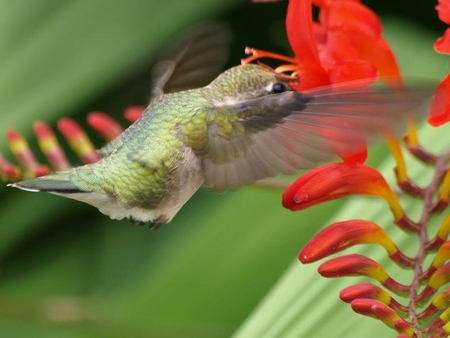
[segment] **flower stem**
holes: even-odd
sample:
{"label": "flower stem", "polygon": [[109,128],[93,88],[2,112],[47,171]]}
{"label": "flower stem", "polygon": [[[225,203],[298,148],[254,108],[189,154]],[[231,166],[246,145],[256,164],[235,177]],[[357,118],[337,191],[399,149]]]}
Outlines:
{"label": "flower stem", "polygon": [[418,325],[418,321],[416,309],[416,300],[420,283],[420,277],[423,272],[422,266],[427,252],[428,238],[427,226],[433,204],[433,196],[439,187],[440,184],[447,169],[447,164],[450,157],[450,151],[443,154],[436,159],[435,170],[432,179],[427,187],[423,191],[423,205],[421,218],[418,223],[419,229],[419,236],[420,244],[418,252],[415,259],[414,272],[414,277],[410,288],[409,297],[410,300],[409,305],[409,315],[416,337],[422,337],[421,331]]}

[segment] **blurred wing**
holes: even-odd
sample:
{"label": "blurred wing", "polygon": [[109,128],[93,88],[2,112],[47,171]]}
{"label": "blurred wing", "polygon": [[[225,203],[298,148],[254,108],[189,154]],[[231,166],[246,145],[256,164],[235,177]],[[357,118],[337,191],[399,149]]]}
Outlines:
{"label": "blurred wing", "polygon": [[432,94],[432,88],[405,88],[396,90],[386,88],[356,89],[355,83],[312,90],[304,93],[290,92],[269,95],[224,108],[209,114],[220,114],[220,124],[210,123],[207,128],[206,146],[199,152],[206,177],[206,185],[215,187],[219,191],[236,188],[263,178],[283,174],[295,174],[300,170],[314,167],[319,163],[332,160],[337,155],[351,155],[366,148],[366,141],[380,134],[398,134],[401,129],[405,129],[405,118],[416,113]]}
{"label": "blurred wing", "polygon": [[[229,48],[231,40],[231,33],[229,28],[226,24],[216,23],[207,23],[197,26],[184,35],[177,41],[169,47],[161,57],[159,62],[152,69],[152,99],[162,94],[169,93],[206,86],[215,78],[220,74],[228,58]],[[122,141],[117,138],[96,151],[101,157],[105,157],[122,145]]]}
{"label": "blurred wing", "polygon": [[196,27],[191,31],[185,35],[178,41],[160,58],[160,62],[156,64],[152,71],[153,88],[152,93],[153,97],[163,94],[176,92],[205,86],[218,76],[223,69],[223,67],[228,58],[229,47],[231,40],[231,34],[227,25],[218,23],[207,23]]}

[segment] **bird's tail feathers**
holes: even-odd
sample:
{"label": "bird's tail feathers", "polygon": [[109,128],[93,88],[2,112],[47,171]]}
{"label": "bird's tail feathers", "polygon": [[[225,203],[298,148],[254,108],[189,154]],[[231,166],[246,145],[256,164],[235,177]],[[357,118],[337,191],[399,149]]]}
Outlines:
{"label": "bird's tail feathers", "polygon": [[64,171],[40,177],[29,179],[14,183],[8,185],[8,186],[31,192],[45,192],[68,193],[77,193],[82,191],[72,183],[69,177],[69,172]]}

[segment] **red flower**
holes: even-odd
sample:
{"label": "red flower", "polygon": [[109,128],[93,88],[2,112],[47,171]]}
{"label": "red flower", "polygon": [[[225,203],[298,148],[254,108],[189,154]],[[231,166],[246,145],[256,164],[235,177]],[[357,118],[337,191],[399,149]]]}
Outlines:
{"label": "red flower", "polygon": [[[430,115],[428,121],[429,124],[436,127],[446,123],[450,120],[450,73],[438,86],[436,90],[435,95],[431,103],[430,110]],[[450,54],[450,27],[445,31],[444,35],[435,42],[434,47],[437,52],[443,54]],[[450,0],[439,0],[439,3],[436,8],[440,20],[450,25]]]}
{"label": "red flower", "polygon": [[[394,56],[388,44],[381,35],[382,29],[379,19],[372,11],[357,0],[295,0],[290,0],[286,20],[286,28],[289,41],[296,58],[290,58],[272,53],[249,48],[247,52],[253,55],[243,60],[244,64],[260,58],[268,57],[290,62],[275,69],[278,72],[289,72],[300,81],[292,86],[298,91],[325,85],[361,79],[374,79],[378,76],[398,77],[400,73]],[[312,15],[312,3],[320,8],[319,22],[313,22]]]}

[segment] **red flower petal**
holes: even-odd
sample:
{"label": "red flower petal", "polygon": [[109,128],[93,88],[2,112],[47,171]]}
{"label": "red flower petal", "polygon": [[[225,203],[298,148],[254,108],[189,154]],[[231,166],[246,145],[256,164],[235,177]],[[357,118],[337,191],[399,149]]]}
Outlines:
{"label": "red flower petal", "polygon": [[321,23],[328,29],[340,29],[347,32],[350,31],[356,31],[368,36],[375,38],[378,38],[381,34],[382,27],[379,19],[373,11],[359,2],[349,1],[330,1],[326,7],[321,7],[321,10],[319,18]]}
{"label": "red flower petal", "polygon": [[[358,52],[360,58],[365,60],[372,64],[377,69],[379,77],[400,77],[400,70],[394,54],[388,43],[383,37],[375,38],[359,32],[349,32],[347,33],[354,47]],[[394,85],[398,85],[398,78],[394,84]]]}
{"label": "red flower petal", "polygon": [[430,107],[430,115],[428,119],[429,124],[436,127],[442,125],[446,123],[450,120],[450,74],[448,74],[444,80],[439,84],[432,99]]}
{"label": "red flower petal", "polygon": [[330,82],[333,83],[338,83],[356,80],[360,80],[370,78],[376,78],[378,73],[376,68],[369,61],[363,60],[353,59],[355,60],[346,60],[336,63],[334,67],[330,70],[329,74]]}
{"label": "red flower petal", "polygon": [[434,48],[436,52],[443,54],[450,54],[450,28],[448,28],[444,33],[444,35],[442,37],[438,38],[434,44]]}
{"label": "red flower petal", "polygon": [[[315,42],[313,31],[312,11],[311,0],[290,0],[286,17],[286,29],[289,42],[295,54],[298,63],[302,70],[307,70],[307,73],[301,75],[301,81],[310,82],[316,82],[318,86],[328,84],[327,76],[321,65]],[[314,74],[314,81],[306,79],[311,73]]]}
{"label": "red flower petal", "polygon": [[436,8],[440,20],[448,24],[450,24],[450,1],[448,0],[439,0],[438,3],[435,8]]}

